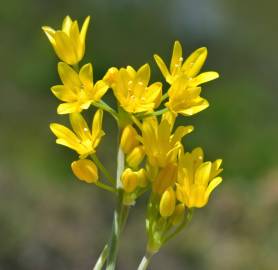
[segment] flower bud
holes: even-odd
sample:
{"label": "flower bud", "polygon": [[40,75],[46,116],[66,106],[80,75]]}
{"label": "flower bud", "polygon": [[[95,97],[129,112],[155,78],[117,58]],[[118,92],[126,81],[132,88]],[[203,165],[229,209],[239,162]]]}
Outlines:
{"label": "flower bud", "polygon": [[136,188],[138,184],[138,179],[137,172],[132,171],[130,168],[126,168],[122,174],[121,179],[123,186],[124,190],[129,193],[134,191]]}
{"label": "flower bud", "polygon": [[81,159],[71,163],[71,167],[74,174],[78,179],[84,181],[88,183],[96,183],[98,180],[98,171],[96,166],[93,161],[92,161],[88,159]]}
{"label": "flower bud", "polygon": [[138,172],[137,170],[138,183],[138,187],[139,186],[143,188],[147,186],[148,182],[145,169],[141,168]]}
{"label": "flower bud", "polygon": [[114,82],[115,83],[118,72],[118,69],[114,67],[110,67],[112,68],[109,68],[105,75],[104,74],[103,80],[108,86],[109,84],[109,87],[113,86]]}
{"label": "flower bud", "polygon": [[126,154],[130,153],[134,147],[136,147],[139,143],[137,136],[138,135],[136,130],[131,126],[133,125],[129,125],[124,128],[122,133],[120,142],[120,146],[123,152]]}
{"label": "flower bud", "polygon": [[180,203],[181,204],[176,205],[174,212],[171,217],[171,222],[173,225],[177,225],[177,224],[181,223],[184,217],[185,209],[184,204]]}
{"label": "flower bud", "polygon": [[162,168],[155,179],[153,183],[153,190],[158,193],[161,194],[170,186],[173,184],[177,176],[177,165],[172,163],[171,163],[166,166],[167,167]]}
{"label": "flower bud", "polygon": [[144,146],[136,146],[127,156],[126,160],[129,166],[135,169],[138,167],[144,158],[145,154],[143,147]]}
{"label": "flower bud", "polygon": [[165,218],[170,216],[174,213],[176,201],[175,193],[172,187],[169,187],[163,194],[160,201],[159,209],[161,216]]}

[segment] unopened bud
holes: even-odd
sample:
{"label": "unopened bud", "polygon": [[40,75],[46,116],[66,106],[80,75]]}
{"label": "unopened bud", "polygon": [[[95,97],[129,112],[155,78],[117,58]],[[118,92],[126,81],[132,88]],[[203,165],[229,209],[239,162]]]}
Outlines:
{"label": "unopened bud", "polygon": [[88,159],[81,159],[71,163],[71,167],[74,174],[78,179],[84,181],[88,183],[96,183],[98,180],[98,171],[96,166],[93,161],[92,161]]}
{"label": "unopened bud", "polygon": [[129,166],[135,169],[139,166],[142,161],[143,161],[145,154],[143,147],[144,146],[136,146],[127,156],[126,160]]}
{"label": "unopened bud", "polygon": [[104,74],[103,80],[109,87],[114,86],[112,85],[116,82],[116,78],[118,73],[118,69],[114,67],[110,67],[112,68],[109,68],[105,75]]}
{"label": "unopened bud", "polygon": [[123,152],[126,154],[130,153],[133,149],[135,147],[139,144],[139,142],[137,138],[137,132],[130,124],[123,129],[120,142],[120,146]]}
{"label": "unopened bud", "polygon": [[165,218],[170,216],[174,213],[176,201],[175,193],[172,187],[169,187],[163,194],[161,198],[159,208],[161,216]]}
{"label": "unopened bud", "polygon": [[123,186],[124,190],[129,193],[134,191],[136,188],[138,184],[138,179],[137,172],[132,171],[130,168],[126,168],[122,174],[121,179]]}
{"label": "unopened bud", "polygon": [[181,204],[176,205],[174,212],[171,217],[171,223],[174,225],[180,224],[183,221],[184,217],[185,209],[184,204],[180,203]]}
{"label": "unopened bud", "polygon": [[138,187],[139,186],[143,188],[147,186],[148,182],[145,169],[141,168],[138,172],[137,170],[138,183]]}

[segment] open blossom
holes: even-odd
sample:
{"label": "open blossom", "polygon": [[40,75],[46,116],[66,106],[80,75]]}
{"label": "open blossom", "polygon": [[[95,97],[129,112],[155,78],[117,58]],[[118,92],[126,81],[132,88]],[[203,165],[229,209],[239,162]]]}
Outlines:
{"label": "open blossom", "polygon": [[142,136],[143,137],[139,138],[144,146],[145,152],[148,158],[148,162],[153,166],[164,167],[169,163],[173,163],[176,162],[176,158],[179,150],[181,146],[181,139],[187,134],[193,131],[193,126],[179,126],[172,135],[173,124],[176,118],[169,112],[163,114],[163,115],[159,124],[156,117],[149,117],[144,119],[142,127]]}
{"label": "open blossom", "polygon": [[57,31],[52,28],[48,26],[41,27],[47,36],[53,47],[57,55],[60,59],[68,64],[73,65],[77,64],[84,56],[85,48],[85,43],[86,35],[90,19],[89,15],[85,20],[80,31],[79,30],[78,22],[73,20],[67,15],[64,20],[62,25],[62,29]]}
{"label": "open blossom", "polygon": [[201,73],[201,74],[197,76],[201,69],[204,64],[207,57],[207,49],[204,47],[200,48],[195,51],[184,61],[182,54],[182,49],[181,45],[179,41],[175,41],[171,61],[169,70],[165,63],[160,56],[154,55],[155,60],[158,66],[166,80],[171,85],[179,76],[184,75],[191,80],[191,86],[197,86],[201,84],[215,79],[219,77],[218,73],[213,71]]}
{"label": "open blossom", "polygon": [[117,70],[113,68],[109,70],[104,79],[111,84],[114,94],[118,101],[121,107],[126,111],[130,113],[150,112],[160,105],[161,101],[162,89],[162,85],[159,81],[148,86],[150,79],[150,68],[148,64],[145,64],[136,71],[130,66]]}
{"label": "open blossom", "polygon": [[220,168],[222,162],[221,158],[213,162],[203,162],[203,152],[201,148],[196,148],[190,153],[181,154],[179,159],[179,163],[177,183],[177,189],[176,191],[178,200],[183,203],[189,208],[195,207],[199,208],[205,206],[207,203],[210,195],[213,190],[222,182],[222,178],[217,176],[224,170]]}
{"label": "open blossom", "polygon": [[70,121],[73,131],[66,127],[62,125],[53,122],[50,126],[51,131],[55,134],[57,138],[56,143],[63,145],[72,149],[76,151],[80,156],[80,158],[86,158],[89,154],[93,154],[100,141],[102,137],[105,133],[102,129],[102,125],[103,111],[99,109],[95,114],[93,120],[92,126],[92,130],[90,130],[85,120],[80,113],[76,113],[70,114]]}
{"label": "open blossom", "polygon": [[51,90],[55,96],[64,102],[58,106],[57,110],[58,114],[66,114],[76,112],[80,112],[84,109],[88,109],[92,102],[98,102],[106,92],[108,88],[107,84],[100,80],[93,84],[93,68],[90,63],[83,66],[78,73],[72,68],[64,62],[60,62],[58,65],[58,72],[62,81],[63,85],[57,85],[52,87]]}
{"label": "open blossom", "polygon": [[169,101],[165,105],[173,112],[182,114],[186,116],[190,116],[195,114],[207,108],[209,105],[208,101],[200,96],[201,91],[201,87],[195,87],[190,86],[190,82],[187,76],[182,75],[174,81],[170,88],[168,92],[169,97]]}

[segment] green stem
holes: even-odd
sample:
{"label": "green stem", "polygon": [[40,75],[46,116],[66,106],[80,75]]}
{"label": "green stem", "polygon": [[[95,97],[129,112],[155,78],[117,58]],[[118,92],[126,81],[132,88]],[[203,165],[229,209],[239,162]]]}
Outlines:
{"label": "green stem", "polygon": [[124,169],[124,161],[125,161],[123,152],[122,151],[119,146],[117,161],[117,181],[116,185],[118,192],[117,203],[116,208],[114,212],[114,216],[112,228],[112,233],[109,245],[109,253],[107,259],[107,263],[106,270],[114,270],[116,266],[119,242],[120,236],[124,226],[125,225],[129,210],[129,206],[124,205],[123,202],[124,196],[124,192],[122,188],[121,179],[121,175]]}
{"label": "green stem", "polygon": [[149,264],[151,259],[154,254],[155,253],[151,253],[147,252],[146,253],[142,259],[139,266],[137,270],[146,270]]}
{"label": "green stem", "polygon": [[168,98],[168,90],[162,97],[161,101],[163,101]]}
{"label": "green stem", "polygon": [[110,186],[100,182],[96,182],[95,185],[107,191],[115,193],[118,191],[116,189]]}
{"label": "green stem", "polygon": [[112,115],[117,122],[118,122],[119,119],[118,118],[117,112],[106,103],[104,101],[100,100],[99,102],[94,102],[93,105],[98,108],[103,109],[105,111],[106,111]]}
{"label": "green stem", "polygon": [[101,270],[103,267],[105,263],[108,253],[108,245],[105,245],[105,246],[100,255],[93,269],[94,270]]}
{"label": "green stem", "polygon": [[192,218],[193,214],[193,209],[189,209],[188,212],[188,213],[185,219],[177,228],[173,233],[166,237],[164,241],[163,240],[163,244],[167,243],[168,241],[174,237],[180,232],[188,225]]}
{"label": "green stem", "polygon": [[96,165],[104,175],[111,184],[115,185],[115,180],[106,169],[104,166],[95,154],[92,154],[91,157],[93,161],[94,161]]}

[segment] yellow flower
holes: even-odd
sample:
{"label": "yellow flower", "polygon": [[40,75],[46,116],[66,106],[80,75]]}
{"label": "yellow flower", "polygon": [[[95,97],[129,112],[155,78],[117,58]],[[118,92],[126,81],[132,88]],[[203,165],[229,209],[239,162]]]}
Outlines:
{"label": "yellow flower", "polygon": [[151,166],[165,167],[167,164],[176,162],[176,158],[180,148],[181,148],[181,141],[182,137],[189,133],[193,131],[193,126],[181,126],[177,128],[173,134],[171,134],[173,128],[175,117],[169,112],[162,114],[161,122],[159,124],[156,117],[149,117],[144,119],[142,126],[142,137],[139,138],[143,145],[149,162]]}
{"label": "yellow flower", "polygon": [[190,87],[188,78],[183,75],[176,79],[171,86],[168,92],[169,97],[169,101],[165,105],[173,112],[182,114],[186,116],[190,116],[199,112],[207,108],[209,104],[207,100],[201,97],[200,98],[201,87]]}
{"label": "yellow flower", "polygon": [[47,36],[53,47],[58,57],[63,61],[70,65],[75,65],[83,58],[85,50],[85,43],[86,35],[90,19],[89,15],[85,20],[80,31],[79,30],[78,22],[73,20],[67,15],[64,20],[62,25],[62,29],[56,31],[52,28],[47,26],[41,27]]}
{"label": "yellow flower", "polygon": [[169,187],[163,194],[160,201],[159,210],[162,217],[166,218],[172,215],[174,212],[175,211],[176,199],[175,193],[172,187]]}
{"label": "yellow flower", "polygon": [[53,122],[50,126],[51,131],[55,134],[57,138],[56,143],[63,145],[76,151],[80,156],[80,158],[86,158],[90,154],[95,153],[96,148],[100,142],[101,138],[105,133],[102,129],[102,125],[103,111],[99,109],[95,114],[93,120],[92,126],[92,130],[90,131],[88,126],[85,120],[80,113],[76,113],[70,114],[70,121],[73,131],[62,125]]}
{"label": "yellow flower", "polygon": [[179,76],[184,75],[191,81],[190,83],[191,87],[197,86],[201,84],[215,79],[219,77],[218,73],[213,71],[209,72],[205,72],[197,76],[201,69],[207,57],[207,49],[204,47],[200,48],[195,51],[184,61],[182,55],[182,49],[181,45],[179,41],[175,41],[172,56],[169,71],[163,60],[158,55],[154,55],[155,60],[158,66],[166,80],[171,85]]}
{"label": "yellow flower", "polygon": [[92,102],[98,102],[106,92],[108,88],[107,84],[102,81],[103,80],[97,81],[94,85],[93,80],[93,69],[90,63],[83,66],[79,72],[79,74],[67,64],[61,61],[58,65],[58,72],[62,81],[63,85],[57,85],[52,87],[51,90],[56,97],[66,103],[60,104],[57,109],[58,114],[66,114],[76,112],[80,112],[84,109],[88,109]]}
{"label": "yellow flower", "polygon": [[126,154],[130,153],[139,143],[138,137],[137,139],[138,134],[135,128],[131,125],[127,125],[123,130],[121,136],[120,144],[122,151]]}
{"label": "yellow flower", "polygon": [[183,203],[189,208],[196,207],[200,208],[206,205],[208,201],[210,195],[213,190],[222,182],[222,178],[217,176],[221,173],[222,169],[220,167],[222,160],[219,159],[213,162],[203,162],[203,152],[201,148],[197,148],[191,153],[181,154],[179,160],[179,164],[177,184],[177,199]]}
{"label": "yellow flower", "polygon": [[159,81],[148,86],[150,78],[150,68],[148,64],[144,64],[137,72],[130,66],[126,68],[121,68],[118,72],[114,69],[109,71],[105,77],[105,79],[111,86],[117,99],[124,110],[130,113],[151,112],[155,108],[159,106],[161,102],[162,89],[162,85]]}
{"label": "yellow flower", "polygon": [[72,162],[71,167],[74,174],[78,179],[84,181],[88,183],[96,183],[98,180],[98,170],[94,162],[88,159],[79,159],[79,160]]}

